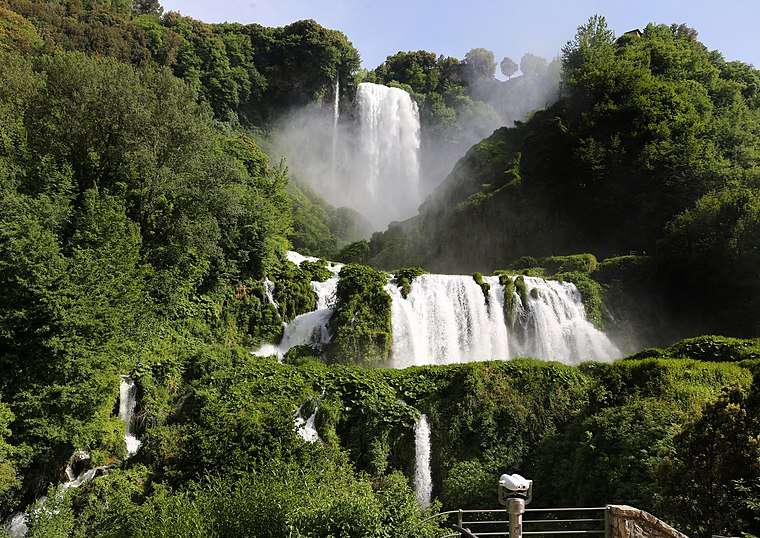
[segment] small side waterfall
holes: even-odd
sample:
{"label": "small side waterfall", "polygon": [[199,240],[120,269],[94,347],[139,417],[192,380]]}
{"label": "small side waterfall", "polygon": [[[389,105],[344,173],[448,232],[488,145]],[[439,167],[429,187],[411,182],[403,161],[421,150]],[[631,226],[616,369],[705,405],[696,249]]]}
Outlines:
{"label": "small side waterfall", "polygon": [[300,410],[296,413],[295,420],[296,431],[303,440],[309,443],[322,442],[316,429],[316,416],[318,408],[318,404],[309,416],[305,420],[303,417]]}
{"label": "small side waterfall", "polygon": [[[328,262],[328,268],[335,276],[323,282],[312,281],[311,285],[317,297],[315,310],[298,316],[285,326],[281,340],[279,344],[266,344],[252,353],[257,356],[276,356],[281,360],[290,348],[300,345],[312,345],[320,350],[329,343],[332,336],[329,329],[329,324],[338,283],[338,275],[343,264]],[[303,261],[317,261],[318,258],[308,257],[290,250],[287,254],[288,260],[300,266]]]}
{"label": "small side waterfall", "polygon": [[423,509],[427,509],[431,505],[432,495],[432,475],[430,463],[431,445],[430,438],[431,434],[426,414],[422,414],[419,418],[415,425],[415,455],[414,486],[416,497],[420,505]]}
{"label": "small side waterfall", "polygon": [[134,412],[136,407],[137,402],[136,398],[137,392],[137,388],[132,379],[128,376],[121,376],[119,403],[119,417],[125,424],[125,440],[128,456],[131,456],[137,452],[141,443],[133,433]]}
{"label": "small side waterfall", "polygon": [[[65,470],[66,481],[58,485],[55,496],[61,498],[67,490],[78,488],[92,481],[96,476],[104,474],[110,470],[112,466],[101,466],[88,469],[86,468],[76,475],[75,467],[86,467],[90,459],[90,454],[82,450],[77,450],[72,455],[67,463]],[[12,516],[5,526],[5,530],[10,538],[23,538],[27,536],[28,532],[27,518],[29,513],[33,513],[36,511],[46,510],[45,505],[48,497],[42,496],[34,504],[29,506],[25,512],[19,512]]]}
{"label": "small side waterfall", "polygon": [[332,152],[332,158],[331,162],[332,170],[332,180],[335,187],[338,183],[337,170],[337,156],[339,133],[338,128],[340,117],[340,83],[339,76],[336,76],[334,91],[333,114]]}

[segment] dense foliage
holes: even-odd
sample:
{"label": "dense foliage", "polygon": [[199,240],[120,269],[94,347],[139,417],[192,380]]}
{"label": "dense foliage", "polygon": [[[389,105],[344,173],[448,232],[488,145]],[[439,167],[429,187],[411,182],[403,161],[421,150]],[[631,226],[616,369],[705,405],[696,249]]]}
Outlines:
{"label": "dense foliage", "polygon": [[[394,268],[411,262],[456,267],[447,251],[458,252],[461,260],[500,271],[506,299],[531,294],[525,276],[554,276],[577,284],[591,320],[608,328],[656,310],[645,306],[667,260],[685,305],[715,308],[735,332],[756,333],[758,306],[758,75],[754,69],[707,52],[686,27],[649,26],[642,36],[614,40],[601,19],[593,19],[563,53],[566,95],[557,105],[478,144],[415,220],[364,242],[361,219],[288,182],[285,165],[272,163],[255,139],[284,108],[327,99],[336,78],[347,98],[355,83],[358,55],[344,35],[304,20],[282,28],[204,23],[163,11],[155,0],[62,1],[0,0],[0,431],[0,517],[28,507],[29,536],[325,536],[412,537],[441,535],[413,495],[415,421],[425,412],[432,427],[433,510],[493,506],[495,477],[508,469],[536,478],[536,505],[632,502],[697,535],[760,532],[758,446],[758,341],[714,336],[691,339],[611,364],[564,365],[526,359],[398,370],[365,367],[386,364],[392,344],[390,275],[363,264],[371,260]],[[528,105],[497,100],[504,87],[534,89],[557,78],[557,66],[527,54],[521,62],[501,61],[507,82],[494,79],[495,57],[475,48],[461,61],[420,52],[397,54],[367,77],[411,89],[431,132],[454,143],[467,139],[468,118],[495,112],[512,121]],[[289,243],[318,256],[339,251],[343,262],[325,357],[314,357],[308,345],[292,349],[283,363],[251,355],[251,350],[278,341],[285,323],[317,305],[312,283],[332,277],[324,260],[293,265],[285,256]],[[138,386],[135,431],[143,444],[127,460],[124,423],[117,418],[119,376],[128,374]],[[77,465],[103,466],[92,481],[66,491],[57,488],[76,450],[90,454]],[[393,282],[405,296],[423,269],[412,265],[393,272]],[[312,444],[299,437],[295,422],[313,413],[320,441]],[[551,255],[584,250],[608,257]],[[488,298],[488,283],[476,272],[473,276]]]}
{"label": "dense foliage", "polygon": [[502,128],[472,148],[423,206],[419,216],[372,238],[369,261],[384,267],[415,263],[432,270],[462,272],[485,268],[496,269],[509,259],[584,251],[603,257],[643,253],[655,255],[660,272],[661,293],[690,313],[695,331],[711,330],[747,335],[758,334],[760,311],[757,265],[760,234],[757,224],[758,179],[760,172],[760,73],[751,66],[726,60],[700,43],[694,31],[682,26],[648,25],[641,35],[627,34],[616,40],[602,17],[593,17],[563,50],[563,96],[557,103],[513,128]]}

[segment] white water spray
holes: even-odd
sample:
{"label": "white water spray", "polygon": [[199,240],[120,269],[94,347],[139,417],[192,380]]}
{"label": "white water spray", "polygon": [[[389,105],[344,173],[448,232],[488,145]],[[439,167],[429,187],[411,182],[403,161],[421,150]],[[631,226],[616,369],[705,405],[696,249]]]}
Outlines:
{"label": "white water spray", "polygon": [[431,445],[430,438],[431,434],[426,414],[422,414],[419,418],[415,425],[415,456],[414,485],[417,501],[424,510],[430,507],[432,495],[432,476],[430,463]]}
{"label": "white water spray", "polygon": [[408,296],[405,300],[395,285],[389,285],[386,289],[393,299],[392,314],[393,343],[391,358],[392,366],[399,368],[415,365],[456,363],[477,360],[504,360],[519,356],[527,356],[573,364],[585,360],[610,360],[620,356],[620,352],[604,333],[598,330],[587,319],[580,294],[574,284],[524,277],[529,295],[524,305],[516,291],[513,298],[517,309],[517,320],[514,327],[510,327],[504,316],[504,289],[497,277],[483,277],[490,286],[487,302],[482,292],[471,276],[439,275],[422,275],[414,279]]}
{"label": "white water spray", "polygon": [[[328,262],[328,268],[335,276],[323,282],[312,281],[311,285],[316,295],[316,309],[298,316],[289,323],[285,325],[282,338],[279,344],[266,344],[252,353],[257,356],[276,356],[281,360],[290,348],[300,345],[310,345],[320,350],[324,348],[330,341],[332,335],[329,328],[329,323],[338,283],[338,274],[343,265],[338,263]],[[300,266],[304,261],[317,261],[318,258],[304,256],[294,251],[288,251],[287,256],[288,260]]]}
{"label": "white water spray", "polygon": [[137,392],[137,388],[132,379],[128,376],[122,376],[120,385],[119,406],[119,417],[125,424],[125,440],[128,456],[131,456],[137,452],[141,443],[133,433],[134,412],[136,407],[137,402],[136,398]]}
{"label": "white water spray", "polygon": [[392,366],[400,368],[414,365],[460,363],[475,360],[509,359],[507,330],[504,320],[501,291],[496,277],[484,277],[491,286],[488,304],[480,287],[468,276],[444,275],[428,275],[415,277],[408,299],[403,299],[396,285],[390,284],[386,289],[392,298],[392,317],[393,341],[391,358]]}
{"label": "white water spray", "polygon": [[420,126],[418,107],[406,91],[372,83],[360,83],[357,90],[356,103],[360,123],[359,146],[359,173],[355,176],[364,178],[364,190],[368,198],[364,207],[357,208],[376,224],[383,225],[389,221],[406,218],[414,214],[420,201],[419,170]]}
{"label": "white water spray", "polygon": [[339,136],[338,127],[340,116],[340,86],[339,77],[336,76],[334,92],[333,113],[332,153],[332,159],[331,163],[332,167],[332,176],[333,186],[336,186],[338,182],[337,173],[337,160],[338,140]]}
{"label": "white water spray", "polygon": [[309,443],[322,442],[316,429],[316,417],[318,406],[318,404],[309,416],[305,420],[303,417],[300,410],[296,413],[295,420],[296,431],[303,440]]}

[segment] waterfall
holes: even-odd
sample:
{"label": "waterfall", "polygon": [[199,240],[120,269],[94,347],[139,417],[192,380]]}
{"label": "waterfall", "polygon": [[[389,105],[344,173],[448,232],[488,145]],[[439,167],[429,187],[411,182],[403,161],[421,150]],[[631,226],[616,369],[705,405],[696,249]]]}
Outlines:
{"label": "waterfall", "polygon": [[128,376],[121,376],[119,403],[119,417],[125,424],[125,440],[128,456],[131,456],[136,453],[141,443],[133,433],[134,412],[136,407],[137,402],[136,398],[137,388],[132,379]]}
{"label": "waterfall", "polygon": [[356,103],[360,124],[358,157],[360,170],[357,176],[364,178],[364,190],[367,196],[366,207],[358,209],[378,225],[384,225],[390,220],[398,220],[413,215],[420,201],[418,152],[420,147],[420,125],[418,107],[406,91],[372,83],[360,83],[357,90]]}
{"label": "waterfall", "polygon": [[295,420],[296,431],[303,440],[309,443],[321,442],[320,438],[315,426],[318,405],[314,407],[313,412],[305,420],[303,417],[300,410],[296,413]]}
{"label": "waterfall", "polygon": [[391,284],[386,288],[392,299],[392,327],[394,336],[391,354],[392,366],[399,368],[415,365],[456,363],[477,360],[504,360],[519,356],[526,356],[569,363],[575,363],[585,360],[609,360],[620,356],[620,352],[604,333],[598,330],[587,320],[580,293],[572,283],[543,280],[539,278],[524,277],[529,294],[525,305],[516,291],[513,298],[518,310],[517,323],[511,328],[504,316],[504,289],[497,277],[483,277],[490,286],[487,300],[471,276],[439,275],[428,274],[414,278],[408,298],[404,299],[396,286]]}
{"label": "waterfall", "polygon": [[391,357],[393,367],[404,367],[414,365],[456,363],[474,360],[509,359],[507,329],[504,321],[503,304],[497,277],[483,277],[491,286],[487,304],[481,289],[470,276],[438,275],[428,275],[417,276],[412,283],[412,290],[407,299],[403,299],[396,285],[390,284],[386,289],[392,298],[392,315],[393,341]]}
{"label": "waterfall", "polygon": [[332,153],[332,159],[331,163],[332,167],[332,176],[333,186],[336,186],[338,181],[337,174],[337,160],[338,138],[339,136],[338,127],[340,116],[340,87],[339,76],[336,76],[334,92],[333,113]]}
{"label": "waterfall", "polygon": [[414,428],[415,434],[415,455],[414,486],[417,500],[423,509],[427,509],[431,505],[432,489],[432,482],[430,462],[431,445],[430,440],[430,430],[426,414],[422,414],[417,421]]}
{"label": "waterfall", "polygon": [[[266,344],[252,353],[257,356],[276,356],[281,360],[290,348],[300,345],[310,345],[321,350],[330,342],[331,336],[329,324],[338,283],[338,274],[343,265],[338,263],[328,262],[328,268],[335,276],[323,282],[312,281],[311,285],[317,298],[315,310],[300,315],[284,326],[283,335],[279,344]],[[317,261],[318,258],[304,256],[294,251],[288,251],[287,256],[288,260],[300,266],[303,261]]]}
{"label": "waterfall", "polygon": [[[527,295],[525,305],[516,290],[513,294],[514,314],[508,321],[505,316],[504,287],[494,275],[482,278],[490,287],[487,300],[480,286],[468,275],[443,275],[425,274],[414,278],[408,298],[403,298],[397,285],[389,282],[385,289],[392,299],[391,314],[393,337],[389,367],[402,368],[417,365],[458,363],[479,360],[503,360],[523,356],[574,364],[586,360],[611,360],[621,356],[620,351],[605,334],[588,321],[580,293],[574,284],[524,276]],[[253,353],[259,356],[277,355],[280,359],[291,347],[307,344],[323,350],[332,337],[329,326],[342,264],[327,263],[334,276],[324,282],[311,282],[317,298],[316,310],[298,316],[285,326],[281,342],[277,345],[268,344]],[[297,264],[315,259],[289,251],[288,259]]]}
{"label": "waterfall", "polygon": [[512,355],[517,356],[528,356],[546,359],[553,359],[572,364],[585,360],[607,360],[620,357],[621,352],[609,339],[606,335],[587,320],[581,295],[574,284],[531,277],[523,277],[526,285],[526,289],[530,291],[527,305],[523,305],[516,292],[514,299],[519,306],[518,311],[519,328],[523,333],[522,343],[516,338],[512,339]]}
{"label": "waterfall", "polygon": [[[77,450],[72,455],[66,465],[65,472],[67,480],[58,486],[55,496],[60,499],[68,489],[78,488],[91,481],[100,474],[104,474],[110,470],[113,466],[101,466],[83,470],[77,475],[74,470],[75,465],[86,465],[90,460],[90,454],[82,450]],[[34,504],[27,507],[27,512],[18,512],[12,516],[5,526],[5,531],[10,538],[24,538],[28,533],[27,517],[30,512],[33,513],[37,511],[46,510],[45,505],[48,497],[42,496]]]}

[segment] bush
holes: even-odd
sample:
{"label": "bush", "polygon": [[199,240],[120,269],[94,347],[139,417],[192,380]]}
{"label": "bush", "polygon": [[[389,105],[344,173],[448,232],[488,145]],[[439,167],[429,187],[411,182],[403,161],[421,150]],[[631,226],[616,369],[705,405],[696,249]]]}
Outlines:
{"label": "bush", "polygon": [[329,323],[334,335],[327,351],[327,356],[332,362],[357,364],[364,366],[381,366],[386,364],[390,355],[392,340],[391,311],[391,298],[385,290],[387,275],[364,265],[350,264],[342,268],[337,289],[335,310]]}
{"label": "bush", "polygon": [[427,273],[422,267],[408,267],[394,271],[393,283],[400,288],[402,297],[406,299],[411,290],[411,284],[416,277]]}
{"label": "bush", "polygon": [[333,276],[333,273],[328,269],[326,260],[322,259],[315,261],[303,261],[300,265],[300,269],[305,273],[310,281],[324,282]]}
{"label": "bush", "polygon": [[543,267],[550,273],[582,272],[589,273],[594,272],[597,268],[598,263],[596,257],[592,254],[581,254],[562,256],[555,256],[544,258],[537,265]]}

